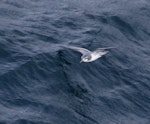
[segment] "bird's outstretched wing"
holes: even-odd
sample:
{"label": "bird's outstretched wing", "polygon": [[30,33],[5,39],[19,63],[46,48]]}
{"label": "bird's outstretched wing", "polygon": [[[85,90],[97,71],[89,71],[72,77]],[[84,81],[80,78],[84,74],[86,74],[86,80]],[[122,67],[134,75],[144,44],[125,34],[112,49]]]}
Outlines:
{"label": "bird's outstretched wing", "polygon": [[104,51],[109,49],[118,48],[116,47],[107,47],[103,48],[98,48],[92,52],[99,52]]}
{"label": "bird's outstretched wing", "polygon": [[106,47],[104,48],[98,48],[95,50],[106,50],[116,48],[118,47]]}
{"label": "bird's outstretched wing", "polygon": [[117,47],[106,47],[104,48],[97,48],[96,50],[92,51],[93,56],[94,55],[97,55],[102,56],[108,53],[109,52],[108,49],[112,49]]}
{"label": "bird's outstretched wing", "polygon": [[88,49],[78,47],[70,46],[63,46],[61,47],[72,49],[72,50],[77,51],[83,54],[91,53],[91,51],[87,50]]}

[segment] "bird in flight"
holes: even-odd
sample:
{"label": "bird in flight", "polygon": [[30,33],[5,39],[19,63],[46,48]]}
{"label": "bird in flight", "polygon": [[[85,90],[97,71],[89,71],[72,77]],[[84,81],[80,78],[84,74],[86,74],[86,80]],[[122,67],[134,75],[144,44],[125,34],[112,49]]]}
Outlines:
{"label": "bird in flight", "polygon": [[109,52],[109,51],[106,50],[110,49],[115,48],[117,47],[113,47],[99,48],[95,49],[97,50],[91,51],[89,50],[84,48],[72,46],[62,46],[62,47],[70,49],[81,53],[82,54],[80,63],[83,62],[91,62],[96,60]]}

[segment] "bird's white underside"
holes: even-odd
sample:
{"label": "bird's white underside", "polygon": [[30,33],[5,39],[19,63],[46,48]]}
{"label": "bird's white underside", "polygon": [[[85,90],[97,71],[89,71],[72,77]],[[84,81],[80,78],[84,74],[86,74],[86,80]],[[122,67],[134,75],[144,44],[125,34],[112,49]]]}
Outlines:
{"label": "bird's white underside", "polygon": [[91,53],[91,59],[86,62],[91,62],[96,60],[104,55],[108,53],[108,51],[105,51],[96,53],[95,52]]}

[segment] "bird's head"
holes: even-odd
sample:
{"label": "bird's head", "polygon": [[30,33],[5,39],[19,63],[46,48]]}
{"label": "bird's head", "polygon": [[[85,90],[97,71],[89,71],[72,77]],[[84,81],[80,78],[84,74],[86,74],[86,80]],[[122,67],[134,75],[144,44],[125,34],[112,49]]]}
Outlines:
{"label": "bird's head", "polygon": [[81,57],[81,59],[80,63],[83,62],[88,62],[91,58],[91,56],[87,55],[85,55]]}

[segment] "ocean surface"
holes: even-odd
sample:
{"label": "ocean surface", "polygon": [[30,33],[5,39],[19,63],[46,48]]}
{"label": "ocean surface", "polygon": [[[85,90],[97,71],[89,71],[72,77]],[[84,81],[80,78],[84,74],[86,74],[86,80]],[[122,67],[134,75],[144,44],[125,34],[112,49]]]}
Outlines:
{"label": "ocean surface", "polygon": [[[0,124],[150,124],[150,0],[0,0]],[[83,47],[90,50],[94,50],[99,47],[111,47],[117,46],[117,48],[109,50],[110,53],[91,63],[80,63],[81,54],[71,50],[62,48],[61,45],[67,45]]]}

